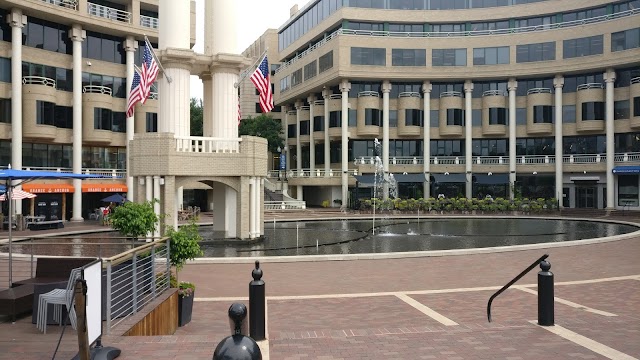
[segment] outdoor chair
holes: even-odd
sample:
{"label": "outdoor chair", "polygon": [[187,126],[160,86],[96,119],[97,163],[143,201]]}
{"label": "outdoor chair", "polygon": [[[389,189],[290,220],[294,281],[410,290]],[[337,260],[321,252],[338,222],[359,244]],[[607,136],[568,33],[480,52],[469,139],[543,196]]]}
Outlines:
{"label": "outdoor chair", "polygon": [[46,334],[46,330],[49,305],[54,305],[54,319],[58,321],[61,326],[66,319],[65,315],[68,311],[70,321],[73,329],[77,329],[76,319],[76,315],[73,302],[74,298],[74,288],[76,281],[81,276],[81,268],[76,268],[71,270],[67,285],[65,289],[55,289],[49,292],[40,295],[37,311],[37,326],[42,332]]}

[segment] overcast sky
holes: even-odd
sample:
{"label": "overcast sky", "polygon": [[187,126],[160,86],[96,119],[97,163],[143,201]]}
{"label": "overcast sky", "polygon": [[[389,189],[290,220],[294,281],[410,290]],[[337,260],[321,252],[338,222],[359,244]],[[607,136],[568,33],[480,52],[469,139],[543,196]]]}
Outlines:
{"label": "overcast sky", "polygon": [[[241,53],[269,28],[279,28],[289,17],[290,8],[297,4],[302,8],[309,0],[234,0],[237,4],[239,17],[237,21],[237,29],[233,29],[237,36],[237,42],[238,46],[237,53]],[[204,48],[204,0],[196,0],[196,43],[193,49],[197,52],[202,53]],[[191,97],[202,98],[202,84],[200,80],[197,76],[191,76]]]}

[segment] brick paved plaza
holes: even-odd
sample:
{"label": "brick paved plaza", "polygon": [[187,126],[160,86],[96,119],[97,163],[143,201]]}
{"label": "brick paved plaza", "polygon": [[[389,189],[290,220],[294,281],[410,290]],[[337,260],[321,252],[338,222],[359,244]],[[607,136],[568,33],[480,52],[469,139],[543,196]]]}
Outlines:
{"label": "brick paved plaza", "polygon": [[[340,261],[262,262],[267,293],[267,341],[261,343],[264,357],[270,359],[605,359],[640,359],[640,237],[595,244],[465,255]],[[121,359],[210,359],[217,343],[230,333],[226,311],[231,303],[238,300],[247,304],[248,287],[253,263],[209,263],[204,261],[187,265],[180,275],[181,280],[194,281],[197,286],[192,322],[172,336],[154,337],[104,337],[104,344],[121,348]],[[0,323],[0,359],[50,359],[61,330],[52,325],[46,335],[39,333],[28,317],[14,323]],[[555,327],[536,326],[537,312],[536,269],[493,302],[492,323],[487,322],[486,307],[489,296],[544,253],[548,253],[555,277]],[[68,328],[56,359],[73,357],[77,345],[75,332]]]}

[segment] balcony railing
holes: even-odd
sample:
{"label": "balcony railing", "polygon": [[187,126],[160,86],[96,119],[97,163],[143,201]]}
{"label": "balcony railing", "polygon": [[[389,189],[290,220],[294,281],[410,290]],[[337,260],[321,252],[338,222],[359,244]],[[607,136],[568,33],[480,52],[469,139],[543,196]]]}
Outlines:
{"label": "balcony railing", "polygon": [[196,137],[179,137],[175,139],[176,141],[176,151],[181,152],[204,153],[238,153],[241,140],[240,138],[234,139],[218,138]]}
{"label": "balcony railing", "polygon": [[338,99],[342,99],[342,94],[333,94],[329,96],[329,99],[334,100]]}
{"label": "balcony railing", "polygon": [[78,1],[76,0],[41,0],[41,1],[46,3],[70,9],[77,10],[78,10]]}
{"label": "balcony railing", "polygon": [[485,96],[505,96],[507,95],[505,91],[501,90],[486,90],[488,91],[484,91],[482,95]]}
{"label": "balcony railing", "polygon": [[435,156],[430,159],[430,163],[434,165],[461,165],[465,164],[465,159],[464,157],[456,156]]}
{"label": "balcony railing", "polygon": [[141,26],[154,29],[158,29],[158,18],[141,15],[140,16],[140,24]]}
{"label": "balcony railing", "polygon": [[440,94],[440,98],[451,97],[463,97],[463,96],[462,92],[456,91],[445,91],[447,92],[443,92]]}
{"label": "balcony railing", "polygon": [[[115,178],[122,178],[126,177],[126,169],[120,169],[98,168],[83,168],[82,171],[83,174],[99,175],[101,176]],[[26,170],[37,171],[45,171],[65,173],[73,173],[73,169],[68,167],[42,167],[35,166],[31,167],[22,167]],[[95,180],[104,180],[104,178],[89,178],[88,181]]]}
{"label": "balcony railing", "polygon": [[132,15],[130,12],[125,11],[93,3],[87,2],[87,8],[88,14],[91,15],[109,19],[118,21],[122,22],[131,23]]}
{"label": "balcony railing", "polygon": [[631,79],[630,82],[632,84],[640,84],[640,77],[635,77]]}
{"label": "balcony railing", "polygon": [[421,98],[421,96],[419,92],[400,92],[398,95],[399,98],[410,97]]}
{"label": "balcony railing", "polygon": [[158,92],[150,92],[150,94],[148,98],[149,99],[154,100],[158,100]]}
{"label": "balcony railing", "polygon": [[25,85],[42,85],[51,87],[56,88],[56,81],[53,79],[45,77],[37,76],[24,76],[22,82]]}
{"label": "balcony railing", "polygon": [[113,96],[112,95],[112,89],[108,87],[104,86],[94,85],[86,85],[84,86],[83,87],[83,93],[106,94],[105,95]]}
{"label": "balcony railing", "polygon": [[586,84],[581,84],[577,86],[577,90],[580,91],[580,90],[595,89],[603,89],[604,87],[605,86],[601,83],[584,83]]}
{"label": "balcony railing", "polygon": [[324,100],[315,100],[314,103],[314,105],[324,105],[325,101],[324,103]]}
{"label": "balcony railing", "polygon": [[264,201],[264,210],[295,210],[306,209],[306,202],[297,200],[291,200],[289,201]]}
{"label": "balcony railing", "polygon": [[[286,176],[289,178],[303,178],[324,177],[328,177],[339,178],[342,174],[342,170],[338,170],[330,169],[328,173],[323,169],[316,169],[312,171],[309,169],[302,169],[300,170],[292,169],[286,172]],[[358,170],[350,169],[346,171],[350,175],[358,175]],[[283,170],[283,176],[285,173]]]}
{"label": "balcony railing", "polygon": [[630,10],[584,19],[558,23],[514,28],[487,30],[444,32],[402,32],[380,31],[353,30],[340,28],[326,38],[312,46],[292,59],[284,63],[276,70],[276,74],[282,71],[336,37],[340,35],[370,36],[375,37],[400,37],[404,38],[411,37],[457,37],[480,36],[508,34],[528,32],[535,32],[576,27],[591,24],[610,21],[630,16],[635,16],[640,14],[640,9],[632,9]]}
{"label": "balcony railing", "polygon": [[550,94],[552,93],[552,89],[548,88],[534,88],[527,90],[527,95],[536,94]]}
{"label": "balcony railing", "polygon": [[358,97],[379,97],[379,93],[375,91],[363,91],[358,93]]}

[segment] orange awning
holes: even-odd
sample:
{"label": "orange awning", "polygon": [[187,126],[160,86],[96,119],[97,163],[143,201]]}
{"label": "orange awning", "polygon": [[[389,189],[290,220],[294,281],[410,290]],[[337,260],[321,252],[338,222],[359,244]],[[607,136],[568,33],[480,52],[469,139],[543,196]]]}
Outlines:
{"label": "orange awning", "polygon": [[[22,185],[22,189],[35,194],[52,193],[74,193],[74,187],[70,184],[46,184],[28,183]],[[82,183],[82,192],[127,192],[128,189],[126,184],[108,183]]]}

